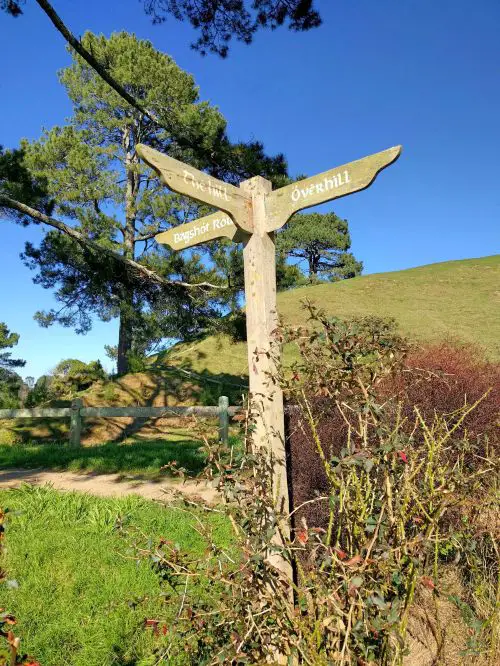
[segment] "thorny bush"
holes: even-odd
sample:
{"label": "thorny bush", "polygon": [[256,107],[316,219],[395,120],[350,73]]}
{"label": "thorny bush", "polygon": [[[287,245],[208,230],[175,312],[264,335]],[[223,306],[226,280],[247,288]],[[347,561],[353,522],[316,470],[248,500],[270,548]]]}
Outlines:
{"label": "thorny bush", "polygon": [[[485,397],[469,402],[465,396],[462,406],[448,413],[430,413],[416,404],[410,414],[399,389],[392,395],[387,389],[403,371],[410,347],[391,323],[370,317],[349,322],[328,318],[309,303],[310,328],[280,330],[277,341],[297,344],[300,356],[291,369],[282,368],[268,381],[281,384],[293,415],[293,428],[302,435],[321,464],[325,483],[305,507],[296,504],[291,515],[284,515],[273,504],[270,483],[273,462],[266,451],[234,448],[206,442],[210,462],[205,472],[215,478],[224,501],[223,508],[234,528],[234,545],[230,551],[220,550],[202,520],[197,527],[206,538],[207,552],[202,560],[191,558],[165,539],[147,554],[164,582],[167,604],[177,604],[176,619],[164,627],[168,642],[161,655],[168,664],[258,664],[284,662],[325,666],[331,664],[399,664],[408,651],[408,624],[420,589],[444,595],[439,574],[450,558],[473,580],[472,591],[480,578],[484,597],[479,611],[473,591],[466,599],[455,599],[474,617],[475,648],[493,662],[498,654],[498,536],[493,519],[498,499],[498,470],[489,455],[489,442],[478,436],[469,441],[464,424]],[[294,566],[293,603],[288,579],[268,561],[271,552],[277,551]],[[308,521],[304,508],[317,504],[322,507],[318,522]],[[341,438],[323,425],[333,416],[342,423]],[[288,540],[286,526],[293,527]]]}

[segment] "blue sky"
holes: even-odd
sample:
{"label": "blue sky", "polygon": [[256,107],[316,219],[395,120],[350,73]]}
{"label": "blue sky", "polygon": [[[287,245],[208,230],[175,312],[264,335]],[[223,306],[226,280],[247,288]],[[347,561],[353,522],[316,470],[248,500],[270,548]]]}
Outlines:
{"label": "blue sky", "polygon": [[[355,256],[364,262],[366,273],[396,270],[428,263],[499,253],[500,189],[499,185],[500,119],[500,3],[496,0],[378,0],[317,0],[325,22],[321,28],[301,35],[283,30],[259,33],[250,47],[235,43],[227,61],[214,56],[202,57],[188,47],[194,36],[190,28],[173,20],[154,27],[136,0],[78,0],[73,2],[55,1],[55,6],[76,35],[88,29],[108,35],[119,30],[134,32],[174,58],[180,66],[195,75],[201,97],[219,106],[227,119],[230,136],[236,140],[260,139],[269,153],[285,152],[291,174],[313,174],[401,143],[405,150],[397,164],[384,171],[369,190],[321,207],[349,220]],[[28,0],[25,15],[15,20],[0,14],[0,60],[4,65],[0,81],[1,111],[0,144],[14,148],[22,137],[37,138],[43,128],[62,123],[71,110],[55,73],[70,62],[62,39],[32,0]],[[58,326],[43,330],[33,320],[33,312],[53,306],[51,293],[31,283],[33,275],[18,259],[26,241],[39,240],[43,231],[2,222],[0,277],[3,286],[0,319],[22,336],[15,353],[28,361],[22,374],[38,376],[51,369],[61,358],[74,357],[89,360],[99,357],[110,370],[111,364],[104,355],[104,345],[116,343],[117,323],[97,323],[89,334],[82,336]]]}

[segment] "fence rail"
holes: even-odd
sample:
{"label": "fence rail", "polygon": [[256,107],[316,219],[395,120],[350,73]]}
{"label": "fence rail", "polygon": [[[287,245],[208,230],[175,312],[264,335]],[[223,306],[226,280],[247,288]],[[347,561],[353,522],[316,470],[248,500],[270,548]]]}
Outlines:
{"label": "fence rail", "polygon": [[35,408],[31,409],[0,409],[0,419],[29,418],[51,418],[49,417],[60,418],[69,417],[71,413],[71,408]]}
{"label": "fence rail", "polygon": [[159,418],[173,416],[182,416],[219,417],[219,439],[227,444],[228,439],[229,417],[243,411],[243,407],[229,406],[229,399],[225,396],[220,396],[218,406],[140,407],[136,406],[116,407],[84,407],[81,399],[75,399],[70,407],[64,408],[1,409],[0,410],[0,419],[33,418],[70,418],[70,426],[69,441],[72,446],[79,447],[81,443],[81,433],[84,418],[130,417],[137,418]]}

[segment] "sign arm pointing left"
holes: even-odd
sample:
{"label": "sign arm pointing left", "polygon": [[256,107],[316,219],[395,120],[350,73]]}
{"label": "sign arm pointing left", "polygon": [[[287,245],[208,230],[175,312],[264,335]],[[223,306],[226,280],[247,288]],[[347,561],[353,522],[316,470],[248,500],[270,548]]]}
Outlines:
{"label": "sign arm pointing left", "polygon": [[170,246],[173,250],[181,250],[213,240],[217,238],[225,237],[236,242],[243,242],[248,235],[237,227],[227,215],[220,212],[203,217],[189,223],[173,227],[154,236],[157,243]]}
{"label": "sign arm pointing left", "polygon": [[238,227],[248,232],[252,232],[252,200],[250,195],[243,190],[230,184],[212,177],[207,174],[179,161],[143,144],[137,144],[136,149],[137,154],[141,158],[158,173],[165,184],[174,191],[210,205],[227,213]]}

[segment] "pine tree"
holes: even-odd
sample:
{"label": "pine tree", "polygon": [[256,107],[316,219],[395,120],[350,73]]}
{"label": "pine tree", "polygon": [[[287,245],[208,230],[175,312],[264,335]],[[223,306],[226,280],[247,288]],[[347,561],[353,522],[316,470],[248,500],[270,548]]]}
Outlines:
{"label": "pine tree", "polygon": [[[227,139],[225,120],[217,109],[198,99],[198,91],[192,77],[180,69],[171,58],[155,50],[151,44],[126,33],[114,34],[108,39],[87,32],[81,41],[107,68],[114,78],[162,120],[161,126],[125,102],[78,56],[73,53],[73,64],[60,73],[60,79],[73,104],[73,114],[67,125],[46,131],[39,141],[23,143],[24,164],[35,179],[45,182],[56,213],[67,220],[87,238],[132,260],[141,262],[162,276],[178,278],[186,282],[210,281],[222,284],[224,276],[214,263],[208,266],[199,252],[175,253],[156,245],[151,239],[158,231],[187,221],[200,213],[199,207],[191,201],[169,192],[138,159],[135,149],[137,142],[146,143],[181,160],[233,182],[260,172],[280,184],[286,176],[286,165],[282,156],[267,158],[260,143],[232,145]],[[106,321],[118,315],[120,322],[117,354],[119,375],[128,371],[128,358],[133,351],[134,342],[147,325],[157,330],[160,322],[165,337],[186,337],[223,314],[231,296],[224,291],[208,296],[202,290],[195,294],[181,290],[163,291],[115,275],[115,266],[95,257],[70,237],[51,230],[38,248],[28,243],[24,255],[26,264],[38,271],[35,282],[55,290],[62,308],[35,315],[42,326],[58,322],[82,332],[89,331],[94,314]]]}
{"label": "pine tree", "polygon": [[26,361],[12,358],[12,352],[4,350],[17,346],[19,339],[19,335],[11,332],[5,323],[0,322],[0,408],[16,408],[19,403],[19,392],[23,384],[22,378],[14,370],[24,366]]}
{"label": "pine tree", "polygon": [[310,213],[310,214],[295,214],[278,234],[277,243],[278,250],[286,256],[296,258],[306,262],[309,280],[313,282],[320,279],[339,280],[353,277],[360,274],[362,270],[362,262],[357,261],[349,251],[351,243],[347,220],[343,220],[333,213],[326,214]]}

